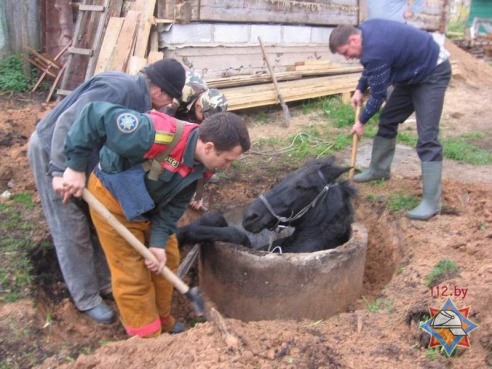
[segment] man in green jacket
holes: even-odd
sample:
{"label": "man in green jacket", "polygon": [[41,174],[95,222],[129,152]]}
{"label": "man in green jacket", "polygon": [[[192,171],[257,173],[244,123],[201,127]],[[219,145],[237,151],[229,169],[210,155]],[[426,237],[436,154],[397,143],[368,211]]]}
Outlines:
{"label": "man in green jacket", "polygon": [[[250,148],[249,134],[241,118],[232,113],[219,113],[208,118],[200,125],[179,121],[167,115],[154,111],[143,114],[119,106],[106,103],[91,103],[86,106],[68,134],[65,146],[67,162],[62,193],[65,202],[72,196],[81,196],[86,183],[84,169],[95,145],[104,144],[100,154],[100,162],[89,178],[88,188],[100,202],[141,241],[145,243],[145,235],[150,229],[149,249],[160,263],[147,261],[98,214],[91,210],[91,215],[111,270],[113,293],[127,331],[130,336],[154,337],[164,332],[182,331],[182,325],[170,315],[173,285],[159,274],[165,265],[175,272],[179,265],[179,251],[175,235],[177,222],[184,212],[195,191],[197,182],[201,178],[209,179],[214,169],[228,167]],[[157,159],[159,172],[153,179],[152,172],[146,172],[148,160],[154,160],[149,167],[154,168]]]}

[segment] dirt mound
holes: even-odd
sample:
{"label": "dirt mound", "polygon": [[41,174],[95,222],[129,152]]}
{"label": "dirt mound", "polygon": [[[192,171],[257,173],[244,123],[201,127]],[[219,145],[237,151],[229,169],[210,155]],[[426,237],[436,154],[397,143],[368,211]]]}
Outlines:
{"label": "dirt mound", "polygon": [[485,85],[492,85],[492,68],[482,60],[476,58],[459,47],[446,37],[445,44],[446,49],[451,53],[451,62],[456,62],[452,67],[457,70],[464,80],[471,84],[480,86]]}

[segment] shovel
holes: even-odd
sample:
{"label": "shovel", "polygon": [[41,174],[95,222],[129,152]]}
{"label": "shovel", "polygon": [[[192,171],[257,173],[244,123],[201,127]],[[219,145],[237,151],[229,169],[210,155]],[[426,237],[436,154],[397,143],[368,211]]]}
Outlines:
{"label": "shovel", "polygon": [[[349,180],[352,181],[354,176],[357,152],[358,141],[358,137],[356,133],[354,133],[353,136],[352,144],[351,159],[351,168],[349,172]],[[354,124],[359,120],[360,110],[360,106],[361,105],[357,104],[356,108]]]}
{"label": "shovel", "polygon": [[[148,260],[158,263],[158,261],[152,252],[134,235],[121,223],[107,209],[91,192],[84,188],[83,193],[83,199],[96,211],[132,246],[147,260]],[[168,279],[179,292],[187,297],[191,303],[197,316],[201,317],[205,315],[205,302],[198,287],[195,287],[191,289],[168,268],[165,266],[161,273],[166,279]]]}
{"label": "shovel", "polygon": [[290,117],[290,113],[282,95],[280,92],[278,85],[277,80],[274,73],[265,50],[260,36],[258,36],[259,43],[263,54],[263,56],[268,68],[273,82],[276,90],[278,99],[282,107],[284,113],[285,123],[284,125],[287,126],[289,125]]}

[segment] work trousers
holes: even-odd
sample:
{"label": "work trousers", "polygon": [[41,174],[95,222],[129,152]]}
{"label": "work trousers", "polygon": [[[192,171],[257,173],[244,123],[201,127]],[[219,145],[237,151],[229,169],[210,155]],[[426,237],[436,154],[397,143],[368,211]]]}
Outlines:
{"label": "work trousers", "polygon": [[438,138],[440,121],[443,107],[445,93],[451,77],[451,67],[448,59],[437,66],[433,73],[420,83],[414,84],[396,84],[392,93],[381,113],[377,136],[391,139],[397,136],[398,125],[402,123],[414,112],[416,113],[418,140],[416,147],[419,157],[422,162],[442,161],[443,157],[442,148]]}
{"label": "work trousers", "polygon": [[51,233],[59,264],[66,285],[76,307],[82,311],[88,310],[98,305],[102,300],[100,291],[106,292],[110,291],[110,276],[105,257],[90,221],[88,213],[84,211],[73,202],[62,204],[62,197],[54,192],[52,186],[52,177],[48,173],[50,160],[39,139],[36,130],[30,138],[28,149],[28,159],[31,166],[45,217]]}
{"label": "work trousers", "polygon": [[[147,337],[154,337],[164,332],[170,331],[174,327],[175,321],[171,314],[171,303],[173,291],[173,285],[163,276],[150,271],[145,267],[145,258],[108,224],[106,220],[95,211],[91,209],[91,216],[95,225],[102,246],[106,255],[111,273],[113,294],[128,334],[132,336]],[[145,236],[150,226],[150,221],[134,222],[127,221],[119,203],[92,172],[87,187],[93,194],[115,217],[121,223],[145,245]],[[176,236],[171,234],[165,247],[167,260],[166,266],[175,273],[179,266],[179,251]]]}

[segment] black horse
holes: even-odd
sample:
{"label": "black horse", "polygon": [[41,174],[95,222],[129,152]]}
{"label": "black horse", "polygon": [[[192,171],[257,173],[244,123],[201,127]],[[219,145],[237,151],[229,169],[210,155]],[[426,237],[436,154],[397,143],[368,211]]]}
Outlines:
{"label": "black horse", "polygon": [[245,210],[242,224],[245,229],[253,233],[258,233],[264,229],[275,230],[283,226],[288,226],[296,228],[290,236],[278,239],[271,244],[258,248],[263,250],[267,249],[278,250],[277,245],[281,248],[281,253],[312,252],[334,248],[347,242],[351,234],[351,225],[354,219],[354,212],[351,199],[356,193],[355,189],[346,181],[336,181],[339,176],[348,171],[350,167],[341,167],[334,164],[336,158],[332,156],[319,160],[313,160],[308,162],[301,168],[289,174],[268,193],[261,196]]}
{"label": "black horse", "polygon": [[196,221],[182,227],[179,227],[176,233],[178,244],[181,246],[185,244],[222,241],[249,247],[251,246],[250,240],[246,234],[233,226],[229,226],[224,217],[218,213],[207,213]]}

